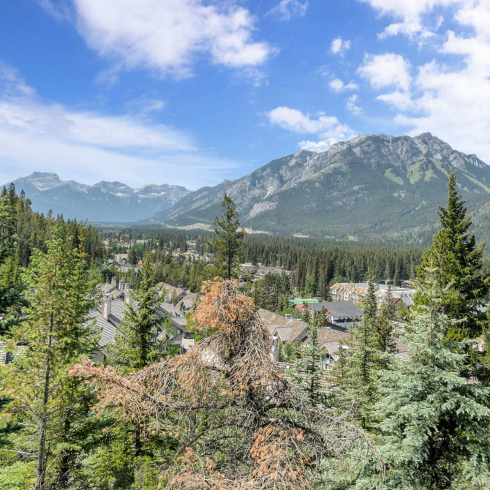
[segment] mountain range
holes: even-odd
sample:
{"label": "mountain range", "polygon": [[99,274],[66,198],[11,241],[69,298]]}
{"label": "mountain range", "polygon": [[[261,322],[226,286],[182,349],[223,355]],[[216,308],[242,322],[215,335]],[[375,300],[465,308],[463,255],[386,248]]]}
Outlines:
{"label": "mountain range", "polygon": [[477,157],[454,150],[448,144],[428,132],[417,136],[362,135],[333,145],[325,152],[317,153],[305,150],[274,160],[234,182],[226,180],[214,187],[205,187],[191,193],[183,187],[167,185],[150,185],[134,190],[124,184],[103,182],[89,186],[70,181],[62,182],[55,173],[37,172],[15,182],[17,189],[23,188],[36,210],[62,212],[65,217],[87,218],[92,221],[119,222],[138,221],[139,225],[161,226],[170,228],[210,230],[214,216],[221,214],[221,203],[226,192],[234,201],[240,214],[240,222],[250,232],[348,239],[387,240],[410,242],[424,241],[422,237],[431,235],[437,222],[437,205],[443,205],[447,197],[447,180],[451,171],[455,172],[460,190],[469,207],[475,214],[475,224],[485,236],[490,234],[490,167]]}
{"label": "mountain range", "polygon": [[37,211],[46,213],[51,209],[55,215],[62,214],[66,218],[76,218],[83,221],[88,218],[90,222],[125,222],[136,221],[169,208],[190,193],[185,187],[165,184],[161,185],[151,184],[135,189],[119,182],[110,182],[102,181],[92,186],[71,181],[62,181],[56,173],[50,172],[35,172],[30,175],[13,181],[17,191],[23,190],[32,202],[32,208]]}
{"label": "mountain range", "polygon": [[220,205],[225,192],[233,199],[240,214],[242,224],[252,230],[287,235],[297,234],[338,239],[356,239],[410,241],[418,241],[424,233],[430,233],[437,221],[436,206],[445,203],[447,196],[447,183],[450,172],[455,171],[462,194],[471,208],[483,209],[490,215],[490,205],[483,206],[490,198],[490,167],[477,157],[453,150],[448,144],[428,132],[415,137],[379,135],[362,135],[345,142],[338,142],[321,154],[305,150],[273,161],[240,179],[203,196],[197,191],[188,195],[174,206],[154,215],[144,222],[164,224],[169,227],[200,228],[209,229],[215,215],[220,214]]}

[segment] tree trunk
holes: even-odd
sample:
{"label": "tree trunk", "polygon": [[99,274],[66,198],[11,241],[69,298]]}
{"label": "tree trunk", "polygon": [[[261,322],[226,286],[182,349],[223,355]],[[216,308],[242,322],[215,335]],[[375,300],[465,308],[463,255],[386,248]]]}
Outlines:
{"label": "tree trunk", "polygon": [[[37,477],[35,490],[44,490],[44,484],[47,462],[47,450],[46,446],[47,432],[47,407],[49,390],[50,374],[50,360],[52,340],[51,334],[48,334],[48,346],[46,362],[46,367],[44,381],[44,389],[42,406],[41,427],[40,431],[37,468]],[[51,312],[50,325],[50,333],[52,330],[54,319],[54,314]]]}

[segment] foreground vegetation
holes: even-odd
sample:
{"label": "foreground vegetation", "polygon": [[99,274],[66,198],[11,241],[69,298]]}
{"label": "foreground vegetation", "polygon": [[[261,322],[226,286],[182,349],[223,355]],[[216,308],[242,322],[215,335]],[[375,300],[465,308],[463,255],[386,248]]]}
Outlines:
{"label": "foreground vegetation", "polygon": [[[7,192],[0,201],[0,312],[3,343],[15,360],[0,369],[0,489],[29,489],[274,489],[485,489],[490,487],[490,356],[476,346],[479,338],[489,342],[489,318],[482,307],[488,300],[490,281],[483,264],[483,245],[478,247],[452,175],[447,207],[439,209],[441,228],[428,251],[362,248],[359,244],[344,248],[315,240],[308,249],[305,241],[244,240],[232,200],[226,200],[207,246],[214,252],[212,263],[182,263],[173,259],[172,246],[185,247],[185,235],[160,236],[142,244],[144,265],[134,284],[140,310],[132,308],[108,354],[109,366],[92,363],[100,335],[88,313],[98,300],[97,283],[114,275],[98,235],[91,227],[33,214],[26,199]],[[326,295],[328,283],[342,278],[367,280],[370,286],[362,304],[364,315],[346,349],[341,349],[332,385],[326,383],[317,336],[323,324],[320,315],[310,318],[310,339],[290,356],[297,366],[285,377],[270,360],[271,337],[256,315],[257,305],[284,311],[284,300],[293,288]],[[189,353],[180,356],[151,341],[158,295],[154,286],[161,280],[176,283],[202,288],[204,295],[192,318],[193,328],[203,337]],[[377,312],[374,278],[416,278],[417,294],[405,327],[393,322],[395,313],[388,302]],[[267,277],[244,296],[237,288],[238,266],[248,252],[248,260],[287,265],[296,272],[293,285],[283,276]],[[26,222],[32,235],[42,232],[43,244],[30,248],[26,265],[18,250],[27,244]],[[395,340],[407,343],[411,359],[396,356]]]}

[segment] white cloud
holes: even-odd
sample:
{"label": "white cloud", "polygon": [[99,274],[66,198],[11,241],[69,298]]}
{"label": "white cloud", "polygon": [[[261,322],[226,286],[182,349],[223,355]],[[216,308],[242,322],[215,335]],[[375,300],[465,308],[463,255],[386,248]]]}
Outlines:
{"label": "white cloud", "polygon": [[360,75],[369,81],[372,86],[378,89],[390,86],[394,86],[404,90],[408,90],[410,85],[411,78],[409,72],[410,65],[402,56],[392,53],[387,53],[382,55],[372,55],[366,54],[363,63],[357,70]]}
{"label": "white cloud", "polygon": [[[394,122],[404,125],[411,135],[429,131],[451,144],[454,148],[467,153],[475,153],[490,165],[490,113],[488,109],[490,103],[490,0],[404,0],[397,2],[386,0],[365,0],[383,15],[389,16],[400,22],[388,26],[384,34],[401,33],[410,38],[416,36],[431,36],[431,45],[434,52],[440,51],[430,63],[415,67],[417,74],[411,82],[411,92],[395,90],[391,93],[381,95],[377,98],[390,104],[399,111]],[[452,29],[439,33],[441,25],[450,25]],[[441,24],[441,17],[447,21]],[[399,89],[405,88],[398,84]]]}
{"label": "white cloud", "polygon": [[307,140],[299,142],[297,146],[301,149],[305,149],[311,151],[317,152],[317,153],[326,151],[334,144],[340,140],[333,138],[327,138],[329,139],[321,140],[316,142]]}
{"label": "white cloud", "polygon": [[331,52],[335,54],[342,54],[346,51],[350,49],[351,45],[351,41],[347,40],[343,41],[341,37],[340,37],[333,39],[333,40],[331,44]]}
{"label": "white cloud", "polygon": [[330,82],[330,87],[334,92],[339,93],[343,92],[347,90],[358,90],[359,86],[356,84],[352,82],[345,84],[342,80],[338,79],[335,79]]}
{"label": "white cloud", "polygon": [[305,15],[308,5],[308,1],[302,2],[295,0],[282,0],[278,5],[269,11],[267,15],[274,15],[279,16],[282,20],[289,21],[292,17],[299,16],[301,17]]}
{"label": "white cloud", "polygon": [[147,115],[156,112],[160,112],[164,110],[167,104],[165,101],[155,98],[150,98],[145,95],[141,96],[136,99],[132,100],[127,104],[127,108],[132,112],[142,115]]}
{"label": "white cloud", "polygon": [[[0,158],[3,164],[0,170],[0,184],[36,170],[48,170],[57,172],[63,177],[94,184],[98,180],[120,180],[134,186],[151,182],[181,184],[193,188],[205,182],[215,182],[220,169],[234,167],[234,162],[217,159],[197,147],[190,135],[161,124],[150,124],[139,117],[126,115],[118,116],[70,109],[58,104],[45,103],[38,100],[33,89],[28,86],[15,70],[3,65],[0,70]],[[181,173],[182,165],[186,168],[185,177]]]}
{"label": "white cloud", "polygon": [[359,115],[363,113],[363,109],[360,106],[356,105],[358,98],[359,97],[355,94],[354,94],[347,99],[346,108],[348,110],[353,114],[355,115]]}
{"label": "white cloud", "polygon": [[385,94],[378,96],[377,99],[385,102],[395,107],[396,108],[405,110],[414,108],[414,106],[410,93],[397,91],[392,92],[394,93]]}
{"label": "white cloud", "polygon": [[[116,68],[129,68],[142,67],[158,71],[163,74],[173,74],[180,77],[192,75],[192,66],[198,55],[204,55],[210,58],[213,63],[235,68],[256,67],[264,63],[274,49],[265,42],[254,41],[253,35],[255,19],[248,10],[231,2],[217,1],[209,3],[201,0],[104,0],[70,0],[73,6],[77,29],[90,47],[97,51],[100,56],[107,58],[114,62]],[[46,7],[54,4],[48,0],[41,0]]]}
{"label": "white cloud", "polygon": [[428,18],[427,14],[436,7],[442,7],[457,6],[463,3],[475,3],[471,0],[366,0],[359,0],[368,4],[380,13],[381,16],[390,16],[399,21],[388,25],[380,36],[382,38],[399,34],[403,34],[412,37],[417,36],[428,37],[432,35],[434,30],[437,30],[441,23],[440,16]]}
{"label": "white cloud", "polygon": [[279,107],[267,113],[267,116],[270,122],[290,131],[298,133],[303,133],[318,134],[322,138],[342,138],[349,137],[355,133],[346,125],[339,123],[338,119],[333,116],[327,116],[322,112],[316,113],[317,119],[312,119],[309,114],[304,114],[298,110],[285,107]]}

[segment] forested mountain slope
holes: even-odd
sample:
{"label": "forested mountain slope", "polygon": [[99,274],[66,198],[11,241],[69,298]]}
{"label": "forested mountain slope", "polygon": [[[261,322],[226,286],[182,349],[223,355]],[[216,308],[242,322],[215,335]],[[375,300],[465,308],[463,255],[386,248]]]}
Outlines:
{"label": "forested mountain slope", "polygon": [[300,233],[312,236],[345,239],[349,237],[374,240],[420,241],[422,236],[431,235],[437,220],[435,210],[438,204],[444,204],[447,196],[447,176],[454,169],[462,193],[470,208],[490,199],[490,168],[474,155],[466,155],[453,149],[446,143],[428,133],[413,138],[406,136],[396,137],[385,135],[362,135],[345,142],[336,143],[326,152],[316,153],[305,150],[273,161],[242,178],[232,182],[213,194],[186,208],[184,200],[165,212],[165,216],[154,216],[149,221],[159,221],[168,226],[188,226],[207,227],[220,212],[220,205],[225,192],[234,200],[240,213],[242,224],[253,229],[288,235]]}

